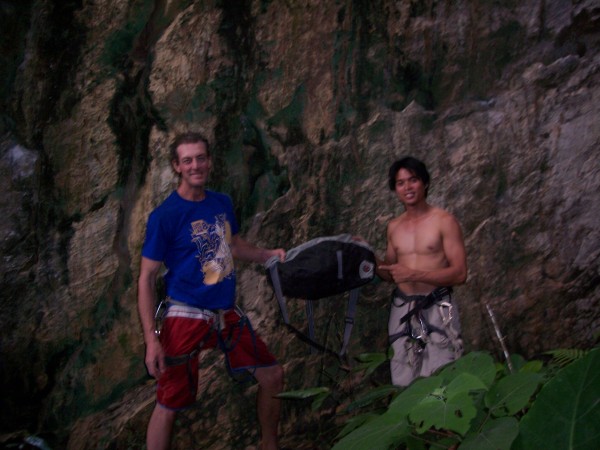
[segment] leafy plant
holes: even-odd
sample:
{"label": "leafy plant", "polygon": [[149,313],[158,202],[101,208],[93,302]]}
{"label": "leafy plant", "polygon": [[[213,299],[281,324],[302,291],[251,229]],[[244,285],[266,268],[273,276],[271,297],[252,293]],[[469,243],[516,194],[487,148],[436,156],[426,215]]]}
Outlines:
{"label": "leafy plant", "polygon": [[555,376],[544,385],[531,408],[522,418],[519,428],[519,435],[513,448],[518,449],[544,448],[569,449],[600,449],[600,347],[587,353],[582,357],[557,372]]}
{"label": "leafy plant", "polygon": [[[391,399],[383,412],[376,413],[372,410],[350,416],[337,436],[333,450],[371,450],[397,448],[450,448],[464,450],[520,450],[549,448],[572,449],[600,449],[600,366],[600,348],[589,351],[558,351],[560,355],[569,355],[571,362],[565,362],[563,357],[557,358],[566,366],[556,371],[554,359],[547,366],[538,360],[528,361],[517,355],[510,359],[514,374],[503,364],[496,363],[487,352],[472,352],[440,370],[433,376],[416,380],[404,389],[393,386],[378,386],[349,404],[341,413],[353,414],[358,410],[387,397]],[[308,398],[314,395],[313,410],[319,406],[330,392],[327,388],[299,391],[282,398]],[[374,367],[382,362],[381,355],[367,354],[360,358],[358,369],[370,374]]]}
{"label": "leafy plant", "polygon": [[581,358],[586,355],[588,351],[580,349],[558,349],[545,352],[544,355],[548,355],[552,357],[550,363],[556,365],[560,367],[564,367],[569,364]]}
{"label": "leafy plant", "polygon": [[325,387],[317,387],[303,390],[290,391],[279,394],[278,397],[282,399],[292,399],[296,400],[301,399],[307,399],[313,397],[315,397],[312,404],[312,409],[317,410],[321,405],[325,399],[329,394],[330,390]]}

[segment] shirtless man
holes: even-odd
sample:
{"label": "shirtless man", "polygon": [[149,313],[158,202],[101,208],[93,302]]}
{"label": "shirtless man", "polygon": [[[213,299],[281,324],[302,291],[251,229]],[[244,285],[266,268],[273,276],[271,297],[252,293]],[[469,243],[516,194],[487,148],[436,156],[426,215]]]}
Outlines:
{"label": "shirtless man", "polygon": [[452,298],[452,286],[464,283],[467,277],[466,253],[461,229],[455,217],[448,212],[426,203],[430,178],[424,163],[412,157],[406,157],[393,163],[389,171],[389,188],[394,191],[405,210],[401,215],[391,220],[387,227],[387,246],[384,261],[378,260],[377,274],[384,280],[395,283],[388,328],[391,343],[394,353],[391,363],[392,383],[404,387],[418,376],[428,376],[438,368],[458,358],[463,353],[457,307]]}

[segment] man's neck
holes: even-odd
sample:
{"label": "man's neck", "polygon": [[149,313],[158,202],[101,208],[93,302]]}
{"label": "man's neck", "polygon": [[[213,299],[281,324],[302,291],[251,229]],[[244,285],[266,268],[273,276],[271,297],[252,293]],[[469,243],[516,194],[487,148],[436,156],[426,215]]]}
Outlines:
{"label": "man's neck", "polygon": [[429,205],[426,201],[422,201],[417,204],[413,205],[404,205],[405,211],[405,216],[410,219],[417,219],[422,217],[428,214],[432,209],[431,205]]}
{"label": "man's neck", "polygon": [[205,189],[202,187],[195,188],[187,187],[181,185],[177,188],[177,192],[181,198],[190,201],[201,201],[205,199],[206,195]]}

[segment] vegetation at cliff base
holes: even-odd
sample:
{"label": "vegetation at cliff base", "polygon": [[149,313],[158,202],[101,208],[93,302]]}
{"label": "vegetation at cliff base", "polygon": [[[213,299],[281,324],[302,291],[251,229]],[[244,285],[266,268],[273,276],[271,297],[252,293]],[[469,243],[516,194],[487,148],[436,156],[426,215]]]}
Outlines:
{"label": "vegetation at cliff base", "polygon": [[[431,377],[416,379],[409,387],[378,386],[350,405],[359,405],[365,412],[358,415],[351,413],[336,438],[332,450],[382,450],[401,448],[419,449],[434,448],[448,448],[464,450],[520,450],[550,448],[590,450],[600,448],[600,430],[597,426],[600,421],[600,347],[589,351],[559,350],[545,354],[543,359],[528,361],[512,355],[512,373],[506,365],[496,362],[488,352],[473,352],[444,367]],[[312,388],[307,390],[284,393],[281,398],[302,399],[314,396],[313,409],[320,406],[330,392],[327,388]],[[387,358],[362,358],[372,364],[362,364],[356,368],[367,373]],[[385,411],[373,411],[372,404],[384,396],[391,396]],[[355,412],[355,407],[347,407],[340,414]]]}

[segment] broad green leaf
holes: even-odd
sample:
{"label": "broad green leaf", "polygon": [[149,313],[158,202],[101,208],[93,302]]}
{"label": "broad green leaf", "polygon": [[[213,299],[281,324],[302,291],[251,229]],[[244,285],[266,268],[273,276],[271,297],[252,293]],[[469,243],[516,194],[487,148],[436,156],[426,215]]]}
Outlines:
{"label": "broad green leaf", "polygon": [[458,450],[509,450],[511,445],[518,433],[519,429],[518,421],[513,417],[503,417],[491,420],[485,424],[482,430],[478,433],[467,436],[460,446]]}
{"label": "broad green leaf", "polygon": [[397,448],[400,443],[409,435],[410,431],[407,419],[399,416],[388,411],[382,415],[370,420],[363,425],[347,435],[333,446],[331,450],[387,450],[390,448]]}
{"label": "broad green leaf", "polygon": [[442,378],[438,376],[433,376],[426,378],[421,378],[416,380],[403,391],[391,402],[388,408],[388,412],[398,415],[399,417],[403,417],[407,415],[413,407],[437,389],[441,387]]}
{"label": "broad green leaf", "polygon": [[277,395],[277,398],[299,400],[308,398],[313,397],[325,393],[329,393],[329,389],[326,387],[317,387],[301,390],[283,392]]}
{"label": "broad green leaf", "polygon": [[519,370],[520,372],[539,373],[542,371],[543,367],[543,362],[539,360],[531,360],[533,361],[529,361],[522,366]]}
{"label": "broad green leaf", "polygon": [[496,367],[492,358],[488,353],[482,352],[472,352],[465,355],[449,365],[444,367],[439,374],[447,384],[449,382],[461,373],[468,373],[480,378],[487,387],[491,386],[496,376]]}
{"label": "broad green leaf", "polygon": [[485,404],[490,410],[491,414],[497,417],[502,416],[513,415],[528,405],[542,378],[539,374],[523,372],[511,374],[499,380],[499,382],[490,388],[485,397]]}
{"label": "broad green leaf", "polygon": [[[407,449],[414,450],[429,450],[430,446],[429,442],[421,436],[412,434],[407,436],[405,440],[405,444]],[[449,446],[444,447],[438,447],[441,448],[449,448]],[[438,442],[435,443],[438,444]]]}
{"label": "broad green leaf", "polygon": [[322,405],[325,400],[325,399],[329,397],[329,391],[327,390],[317,394],[312,403],[311,408],[312,411],[316,411],[321,408]]}
{"label": "broad green leaf", "polygon": [[347,413],[351,412],[355,410],[369,405],[376,401],[394,394],[398,393],[399,388],[395,386],[391,385],[385,385],[369,390],[367,393],[348,405],[343,412]]}
{"label": "broad green leaf", "polygon": [[520,422],[520,431],[515,443],[514,449],[558,449],[575,450],[600,449],[600,349],[596,348],[581,358],[557,372],[555,376],[544,385],[530,409]]}
{"label": "broad green leaf", "polygon": [[346,421],[344,427],[338,434],[335,438],[341,438],[345,436],[357,428],[363,425],[369,421],[375,418],[379,417],[379,415],[371,412],[362,414],[352,417]]}
{"label": "broad green leaf", "polygon": [[456,445],[460,443],[460,437],[456,434],[452,434],[444,435],[447,433],[443,433],[436,435],[430,434],[420,435],[412,433],[403,440],[404,446],[394,448],[389,450],[444,450],[455,449]]}
{"label": "broad green leaf", "polygon": [[441,386],[442,378],[437,376],[417,379],[396,397],[390,404],[387,412],[359,427],[339,441],[332,449],[339,450],[365,450],[387,449],[393,445],[397,446],[408,436],[410,432],[407,416],[410,410],[421,401]]}
{"label": "broad green leaf", "polygon": [[487,391],[487,387],[480,378],[476,376],[469,373],[461,373],[451,381],[446,388],[447,395],[450,396],[462,392],[469,392],[478,390],[482,390]]}
{"label": "broad green leaf", "polygon": [[373,372],[382,364],[388,361],[387,355],[383,353],[364,353],[359,355],[356,358],[359,363],[356,367],[352,368],[354,372],[365,371],[365,375],[369,375]]}
{"label": "broad green leaf", "polygon": [[361,363],[369,363],[375,361],[382,361],[380,360],[386,361],[387,357],[385,353],[374,352],[376,353],[362,353],[355,357],[356,360]]}
{"label": "broad green leaf", "polygon": [[[471,430],[477,430],[481,430],[486,422],[490,420],[491,418],[487,407],[485,407],[484,398],[488,391],[475,391],[470,393],[470,397],[473,399],[473,403],[477,411],[477,415],[471,422]],[[467,435],[467,436],[471,434],[471,431]]]}
{"label": "broad green leaf", "polygon": [[409,415],[410,420],[415,424],[419,433],[423,433],[433,427],[439,430],[447,430],[454,431],[463,435],[469,430],[471,420],[476,416],[477,411],[468,392],[460,392],[448,397],[430,395],[413,408]]}
{"label": "broad green leaf", "polygon": [[[521,371],[521,369],[526,363],[527,362],[524,357],[518,354],[510,354],[510,360],[514,371],[517,372]],[[505,365],[508,366],[508,364]]]}

